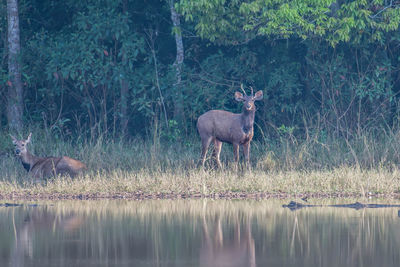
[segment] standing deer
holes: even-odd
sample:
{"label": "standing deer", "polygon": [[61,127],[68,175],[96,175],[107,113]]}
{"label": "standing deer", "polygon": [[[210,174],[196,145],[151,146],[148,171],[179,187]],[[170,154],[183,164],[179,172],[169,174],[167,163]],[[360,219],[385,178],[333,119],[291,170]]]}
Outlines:
{"label": "standing deer", "polygon": [[33,155],[27,150],[27,146],[30,142],[32,133],[31,132],[26,140],[17,140],[12,134],[11,137],[15,146],[15,151],[16,155],[20,158],[22,163],[24,167],[32,178],[45,178],[53,176],[62,175],[69,175],[73,177],[79,174],[86,169],[86,165],[79,161],[66,156],[58,157],[40,157]]}
{"label": "standing deer", "polygon": [[243,102],[243,106],[242,113],[236,114],[222,110],[212,110],[205,113],[198,118],[197,127],[202,143],[202,149],[200,163],[203,167],[205,161],[208,148],[212,140],[214,143],[214,154],[218,167],[221,168],[220,155],[222,144],[222,142],[231,143],[233,147],[234,156],[236,167],[239,160],[239,145],[243,145],[243,151],[246,164],[250,170],[250,143],[254,135],[253,127],[256,108],[254,102],[262,99],[263,93],[261,90],[253,94],[253,89],[251,87],[251,94],[249,97],[244,90],[242,85],[241,88],[244,94],[236,91],[234,95],[236,101]]}

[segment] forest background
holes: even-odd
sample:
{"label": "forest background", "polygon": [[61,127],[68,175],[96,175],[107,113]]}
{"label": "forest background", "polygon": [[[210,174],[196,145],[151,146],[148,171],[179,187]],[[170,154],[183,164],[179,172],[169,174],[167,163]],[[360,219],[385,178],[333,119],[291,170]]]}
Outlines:
{"label": "forest background", "polygon": [[[147,142],[155,155],[160,155],[163,147],[194,151],[190,156],[194,162],[200,152],[199,139],[196,132],[196,121],[199,115],[211,109],[222,109],[240,113],[241,105],[235,101],[233,95],[243,83],[248,93],[250,87],[264,92],[264,98],[257,105],[253,164],[269,170],[274,167],[295,168],[320,168],[350,165],[369,167],[397,165],[400,161],[399,123],[400,105],[400,1],[287,0],[140,0],[90,0],[86,1],[64,0],[9,0],[0,2],[0,151],[11,152],[10,131],[25,137],[29,131],[36,131],[36,152],[44,154],[54,153],[49,143],[60,141],[69,143],[71,156],[84,154],[76,151],[77,144],[108,140],[128,143]],[[10,62],[10,37],[7,20],[12,2],[17,3],[20,35],[20,50]],[[21,83],[15,82],[13,70],[19,71]],[[10,68],[16,63],[19,68]]]}

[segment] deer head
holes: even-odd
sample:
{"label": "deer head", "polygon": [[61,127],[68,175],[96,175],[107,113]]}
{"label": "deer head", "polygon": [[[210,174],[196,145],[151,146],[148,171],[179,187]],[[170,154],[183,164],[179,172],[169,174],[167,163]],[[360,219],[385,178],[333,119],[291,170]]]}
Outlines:
{"label": "deer head", "polygon": [[253,94],[253,89],[251,86],[251,94],[249,97],[246,93],[243,88],[243,85],[241,85],[241,88],[244,94],[243,96],[243,94],[239,92],[235,92],[235,100],[239,102],[243,102],[243,109],[246,111],[251,111],[255,110],[255,106],[254,102],[262,99],[263,97],[263,92],[260,90]]}
{"label": "deer head", "polygon": [[20,156],[27,153],[27,144],[29,144],[31,140],[31,136],[32,134],[31,132],[26,140],[19,140],[12,135],[10,134],[13,143],[15,147],[15,152],[17,156]]}

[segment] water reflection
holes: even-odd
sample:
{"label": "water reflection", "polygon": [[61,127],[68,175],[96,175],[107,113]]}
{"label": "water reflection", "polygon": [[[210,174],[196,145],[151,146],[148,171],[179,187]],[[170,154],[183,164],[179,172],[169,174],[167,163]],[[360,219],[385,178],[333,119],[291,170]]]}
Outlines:
{"label": "water reflection", "polygon": [[83,218],[74,214],[59,216],[54,212],[46,209],[31,208],[27,213],[21,225],[17,227],[15,224],[15,213],[12,214],[15,244],[12,249],[10,266],[25,266],[25,257],[33,258],[34,242],[34,238],[36,234],[46,235],[50,231],[65,231],[70,232],[78,228],[83,223]]}
{"label": "water reflection", "polygon": [[28,206],[18,207],[0,207],[0,266],[216,266],[400,266],[400,221],[397,208],[351,210],[328,207],[318,207],[293,211],[282,208],[282,201],[253,201],[164,200],[160,201],[73,201],[40,203],[35,207]]}
{"label": "water reflection", "polygon": [[251,226],[248,218],[247,217],[243,239],[241,236],[241,232],[239,218],[235,218],[234,222],[235,226],[233,239],[224,238],[222,229],[220,216],[218,215],[213,223],[214,225],[214,230],[211,236],[205,216],[202,219],[203,245],[200,252],[200,266],[213,266],[217,267],[228,266],[236,267],[243,266],[256,267],[255,258],[255,246],[251,231]]}

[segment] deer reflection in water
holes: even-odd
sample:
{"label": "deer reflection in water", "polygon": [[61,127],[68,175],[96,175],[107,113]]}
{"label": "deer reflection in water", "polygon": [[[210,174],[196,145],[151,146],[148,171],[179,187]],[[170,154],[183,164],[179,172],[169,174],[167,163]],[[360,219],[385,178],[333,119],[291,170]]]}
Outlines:
{"label": "deer reflection in water", "polygon": [[33,243],[35,234],[39,231],[43,231],[48,232],[61,230],[67,232],[71,232],[79,228],[83,222],[83,218],[73,214],[62,216],[58,215],[54,212],[49,211],[46,209],[40,209],[34,208],[34,210],[29,212],[25,218],[23,223],[20,227],[16,226],[14,221],[15,244],[11,256],[11,266],[25,266],[25,256],[32,258],[34,249]]}
{"label": "deer reflection in water", "polygon": [[234,237],[233,240],[224,238],[221,223],[219,215],[214,223],[214,230],[211,234],[204,216],[203,217],[202,224],[203,242],[200,254],[200,266],[215,267],[221,267],[225,266],[236,267],[256,267],[255,252],[255,243],[251,231],[251,225],[249,219],[245,221],[243,238],[241,235],[240,223],[238,218],[236,218],[235,223]]}

